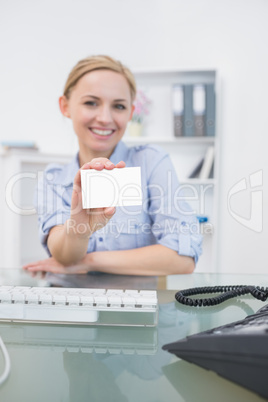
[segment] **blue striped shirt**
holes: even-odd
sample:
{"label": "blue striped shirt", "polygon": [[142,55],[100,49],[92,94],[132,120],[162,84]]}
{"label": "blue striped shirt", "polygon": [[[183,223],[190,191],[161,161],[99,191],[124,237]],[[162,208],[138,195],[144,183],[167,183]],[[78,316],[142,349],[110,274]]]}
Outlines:
{"label": "blue striped shirt", "polygon": [[[190,256],[197,261],[202,252],[202,237],[199,231],[199,224],[192,210],[183,197],[175,171],[168,154],[158,146],[150,145],[127,147],[123,142],[119,142],[109,160],[116,164],[123,159],[128,167],[140,166],[141,171],[143,203],[139,206],[117,207],[115,214],[105,227],[93,233],[89,240],[88,247],[88,253],[96,251],[122,250],[138,248],[154,244],[160,244],[176,251],[181,255]],[[36,196],[36,206],[38,213],[40,239],[47,251],[47,239],[49,231],[54,226],[64,224],[66,220],[70,218],[71,197],[74,177],[79,168],[78,154],[68,165],[50,164],[39,181]]]}

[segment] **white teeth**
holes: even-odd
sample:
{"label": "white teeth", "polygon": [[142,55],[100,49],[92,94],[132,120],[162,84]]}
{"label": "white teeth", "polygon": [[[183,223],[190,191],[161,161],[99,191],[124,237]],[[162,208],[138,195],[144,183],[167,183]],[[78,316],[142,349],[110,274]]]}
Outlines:
{"label": "white teeth", "polygon": [[113,133],[113,130],[105,130],[93,129],[92,127],[91,131],[96,134],[99,135],[105,136],[109,135]]}

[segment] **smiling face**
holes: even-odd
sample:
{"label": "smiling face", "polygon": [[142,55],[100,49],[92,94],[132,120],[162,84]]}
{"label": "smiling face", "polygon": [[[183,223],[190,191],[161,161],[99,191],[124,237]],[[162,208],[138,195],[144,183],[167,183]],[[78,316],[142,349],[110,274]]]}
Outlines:
{"label": "smiling face", "polygon": [[68,99],[63,95],[59,101],[61,112],[72,120],[74,130],[78,138],[80,153],[80,164],[87,162],[96,157],[110,157],[115,147],[124,134],[128,121],[131,119],[134,108],[132,104],[130,88],[128,83],[125,77],[119,73],[109,70],[96,70],[86,74],[80,79],[72,90]]}

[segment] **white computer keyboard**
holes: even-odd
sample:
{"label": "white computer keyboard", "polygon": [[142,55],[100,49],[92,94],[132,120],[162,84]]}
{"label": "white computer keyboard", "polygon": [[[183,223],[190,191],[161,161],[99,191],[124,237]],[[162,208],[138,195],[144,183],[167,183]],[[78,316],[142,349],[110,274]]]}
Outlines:
{"label": "white computer keyboard", "polygon": [[[139,290],[104,289],[39,287],[9,286],[0,286],[0,320],[18,322],[41,322],[71,324],[90,324],[113,325],[156,325],[158,304],[156,291],[150,290]],[[110,313],[117,313],[117,319],[114,314],[112,320]],[[141,319],[137,319],[137,313],[143,313],[138,315]]]}

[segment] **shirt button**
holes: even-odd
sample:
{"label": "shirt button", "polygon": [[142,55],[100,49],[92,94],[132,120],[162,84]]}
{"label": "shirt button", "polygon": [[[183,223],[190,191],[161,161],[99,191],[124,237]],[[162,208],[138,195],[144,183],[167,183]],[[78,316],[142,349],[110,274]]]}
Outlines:
{"label": "shirt button", "polygon": [[46,178],[48,181],[52,181],[54,177],[52,173],[48,173],[46,174]]}
{"label": "shirt button", "polygon": [[101,238],[100,236],[99,241],[102,242],[103,240],[102,236]]}

